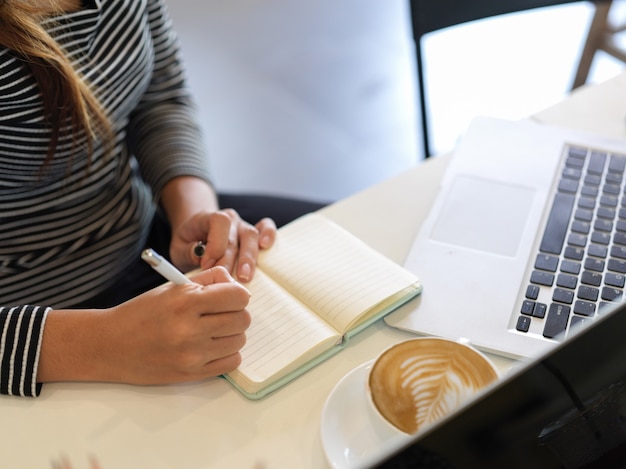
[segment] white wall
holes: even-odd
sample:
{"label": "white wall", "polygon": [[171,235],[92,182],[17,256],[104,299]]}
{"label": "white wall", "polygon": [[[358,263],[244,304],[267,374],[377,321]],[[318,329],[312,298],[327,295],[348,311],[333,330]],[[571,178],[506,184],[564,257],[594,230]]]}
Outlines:
{"label": "white wall", "polygon": [[416,137],[413,51],[406,2],[399,0],[169,0],[169,7],[182,44],[192,88],[200,105],[200,116],[210,150],[217,185],[220,190],[241,192],[258,191],[328,200],[344,197],[398,172],[418,161]]}
{"label": "white wall", "polygon": [[[201,118],[211,153],[219,190],[244,192],[257,191],[330,200],[345,197],[421,161],[421,142],[416,107],[414,49],[408,16],[408,0],[167,0],[186,56],[192,88],[200,103]],[[576,3],[492,19],[435,33],[425,40],[428,86],[432,107],[432,142],[435,152],[450,151],[476,114],[516,119],[540,110],[563,98],[569,91],[593,10],[589,2]],[[591,81],[601,81],[623,70],[623,65],[600,55],[591,73]],[[617,22],[624,22],[626,2],[615,2]]]}

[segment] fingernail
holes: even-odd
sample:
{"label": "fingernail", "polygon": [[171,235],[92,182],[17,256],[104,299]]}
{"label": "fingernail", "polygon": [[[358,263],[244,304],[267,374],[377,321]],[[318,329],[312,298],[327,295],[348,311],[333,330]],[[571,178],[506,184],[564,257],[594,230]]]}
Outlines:
{"label": "fingernail", "polygon": [[238,276],[241,280],[246,281],[250,280],[251,268],[250,264],[245,263],[241,265],[239,269]]}
{"label": "fingernail", "polygon": [[270,238],[269,236],[265,236],[261,238],[260,246],[263,248],[267,248],[270,244]]}

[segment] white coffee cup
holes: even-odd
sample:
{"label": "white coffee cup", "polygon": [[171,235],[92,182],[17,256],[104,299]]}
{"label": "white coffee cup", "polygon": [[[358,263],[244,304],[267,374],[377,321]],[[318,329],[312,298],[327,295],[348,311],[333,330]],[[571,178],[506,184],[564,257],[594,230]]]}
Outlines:
{"label": "white coffee cup", "polygon": [[498,378],[497,370],[494,365],[487,357],[470,345],[464,342],[432,337],[420,337],[401,342],[384,350],[373,363],[368,378],[368,399],[374,412],[396,431],[407,434],[414,434],[458,408],[480,390]]}

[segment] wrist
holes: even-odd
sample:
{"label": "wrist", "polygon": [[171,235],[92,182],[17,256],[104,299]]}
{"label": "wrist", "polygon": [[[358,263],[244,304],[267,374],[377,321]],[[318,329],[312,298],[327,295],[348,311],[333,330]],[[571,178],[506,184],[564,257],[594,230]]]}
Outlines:
{"label": "wrist", "polygon": [[72,381],[112,381],[109,359],[111,346],[108,322],[109,310],[52,310],[48,314],[43,334],[37,377],[37,382]]}
{"label": "wrist", "polygon": [[164,187],[160,198],[160,202],[165,212],[173,230],[196,213],[206,211],[211,212],[219,210],[219,207],[216,194],[212,187],[205,181],[196,177],[190,176],[181,176],[170,180]]}

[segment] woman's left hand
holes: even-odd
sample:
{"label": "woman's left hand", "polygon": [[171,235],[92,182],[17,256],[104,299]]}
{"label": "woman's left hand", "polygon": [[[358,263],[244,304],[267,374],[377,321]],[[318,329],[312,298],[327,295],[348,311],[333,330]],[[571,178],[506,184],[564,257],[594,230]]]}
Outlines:
{"label": "woman's left hand", "polygon": [[[243,220],[234,209],[223,209],[212,212],[198,212],[179,225],[173,232],[170,253],[173,263],[185,272],[199,267],[203,270],[219,265],[226,268],[242,282],[247,282],[251,280],[254,274],[259,250],[270,248],[274,243],[276,236],[276,226],[273,220],[269,218],[262,219],[256,225],[252,225]],[[199,241],[205,242],[204,255],[200,258],[195,255],[195,248]]]}

